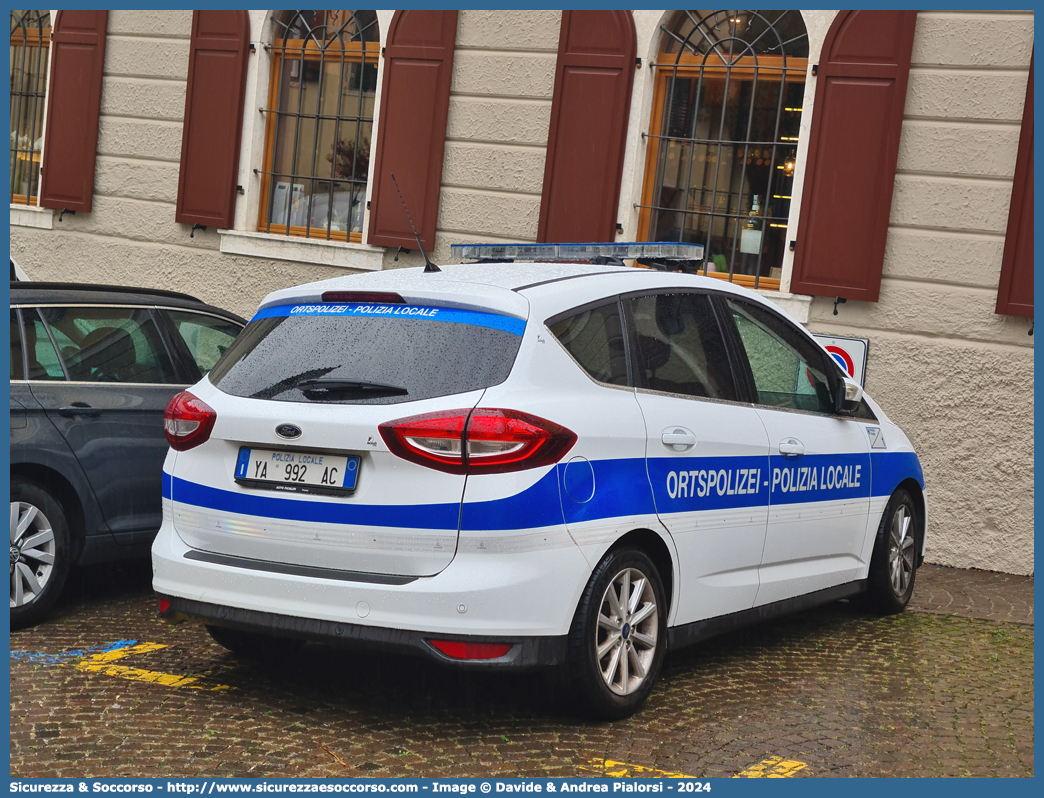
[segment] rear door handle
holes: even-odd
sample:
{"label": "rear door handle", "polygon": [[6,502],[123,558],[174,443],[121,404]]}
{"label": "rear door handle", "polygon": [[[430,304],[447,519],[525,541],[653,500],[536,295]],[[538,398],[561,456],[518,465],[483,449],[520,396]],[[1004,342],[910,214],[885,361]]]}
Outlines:
{"label": "rear door handle", "polygon": [[101,409],[93,407],[83,402],[74,402],[69,406],[58,408],[59,415],[66,417],[82,416],[91,417],[97,416],[101,413]]}
{"label": "rear door handle", "polygon": [[697,441],[695,435],[683,428],[673,428],[663,432],[661,436],[661,442],[665,445],[677,451],[683,451],[696,445]]}
{"label": "rear door handle", "polygon": [[786,457],[801,457],[805,452],[805,447],[797,438],[784,438],[779,444],[778,449],[780,453]]}

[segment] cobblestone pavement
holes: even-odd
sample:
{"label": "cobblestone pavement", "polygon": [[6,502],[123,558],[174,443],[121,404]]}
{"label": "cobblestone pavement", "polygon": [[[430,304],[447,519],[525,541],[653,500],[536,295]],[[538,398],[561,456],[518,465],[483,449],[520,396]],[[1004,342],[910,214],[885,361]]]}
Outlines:
{"label": "cobblestone pavement", "polygon": [[202,626],[170,626],[155,619],[147,562],[78,573],[52,621],[11,635],[11,776],[127,776],[558,776],[683,774],[702,777],[759,776],[1033,776],[1033,579],[928,566],[919,571],[912,611],[886,618],[864,616],[843,602],[724,636],[669,656],[661,681],[642,713],[624,722],[591,724],[562,713],[563,692],[543,674],[465,674],[420,659],[310,646],[288,663],[242,664],[210,640]]}
{"label": "cobblestone pavement", "polygon": [[1033,624],[1033,577],[1020,576],[995,572],[949,568],[926,564],[918,570],[915,592],[910,605],[913,610],[980,618],[996,621],[1010,621]]}

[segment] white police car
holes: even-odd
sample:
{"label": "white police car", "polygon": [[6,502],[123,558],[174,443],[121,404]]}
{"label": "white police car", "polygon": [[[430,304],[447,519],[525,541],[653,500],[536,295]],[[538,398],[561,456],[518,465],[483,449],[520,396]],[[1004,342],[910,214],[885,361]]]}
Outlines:
{"label": "white police car", "polygon": [[340,278],[272,293],[228,352],[201,382],[172,400],[165,417],[171,449],[164,467],[164,521],[152,551],[161,618],[203,621],[219,644],[247,656],[308,640],[347,641],[422,652],[444,662],[490,667],[564,666],[586,710],[599,717],[623,717],[638,709],[651,690],[666,651],[748,622],[862,593],[881,612],[900,612],[910,598],[925,542],[926,508],[922,470],[908,439],[808,333],[754,293],[714,279],[615,265],[507,262],[445,266],[439,274],[409,269]]}

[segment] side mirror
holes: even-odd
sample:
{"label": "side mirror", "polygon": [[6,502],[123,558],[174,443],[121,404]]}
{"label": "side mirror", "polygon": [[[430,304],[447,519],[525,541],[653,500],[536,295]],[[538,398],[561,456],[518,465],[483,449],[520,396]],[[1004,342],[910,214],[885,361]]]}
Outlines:
{"label": "side mirror", "polygon": [[856,411],[863,398],[863,390],[861,386],[853,380],[846,377],[843,381],[843,394],[839,392],[838,401],[838,412],[843,413],[852,413]]}

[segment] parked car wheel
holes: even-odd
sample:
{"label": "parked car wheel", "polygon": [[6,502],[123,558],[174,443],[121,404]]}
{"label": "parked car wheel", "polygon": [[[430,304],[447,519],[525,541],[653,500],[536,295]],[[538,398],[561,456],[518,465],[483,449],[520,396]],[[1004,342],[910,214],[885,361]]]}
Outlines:
{"label": "parked car wheel", "polygon": [[916,531],[918,524],[916,507],[908,490],[900,488],[893,493],[882,516],[877,532],[868,578],[867,598],[871,608],[883,614],[892,614],[900,612],[906,607],[912,595],[916,574]]}
{"label": "parked car wheel", "polygon": [[48,491],[34,483],[15,478],[11,483],[10,510],[11,549],[10,620],[12,630],[39,623],[54,605],[65,583],[71,562],[68,526],[62,506]]}
{"label": "parked car wheel", "polygon": [[659,673],[666,647],[666,604],[661,580],[655,565],[644,553],[636,549],[624,548],[609,553],[595,569],[580,601],[569,636],[569,668],[583,711],[592,716],[606,720],[623,718],[633,714],[647,698]]}
{"label": "parked car wheel", "polygon": [[266,659],[272,661],[281,660],[298,651],[304,644],[303,640],[291,638],[284,638],[211,625],[206,625],[207,630],[213,640],[239,657],[245,659]]}

